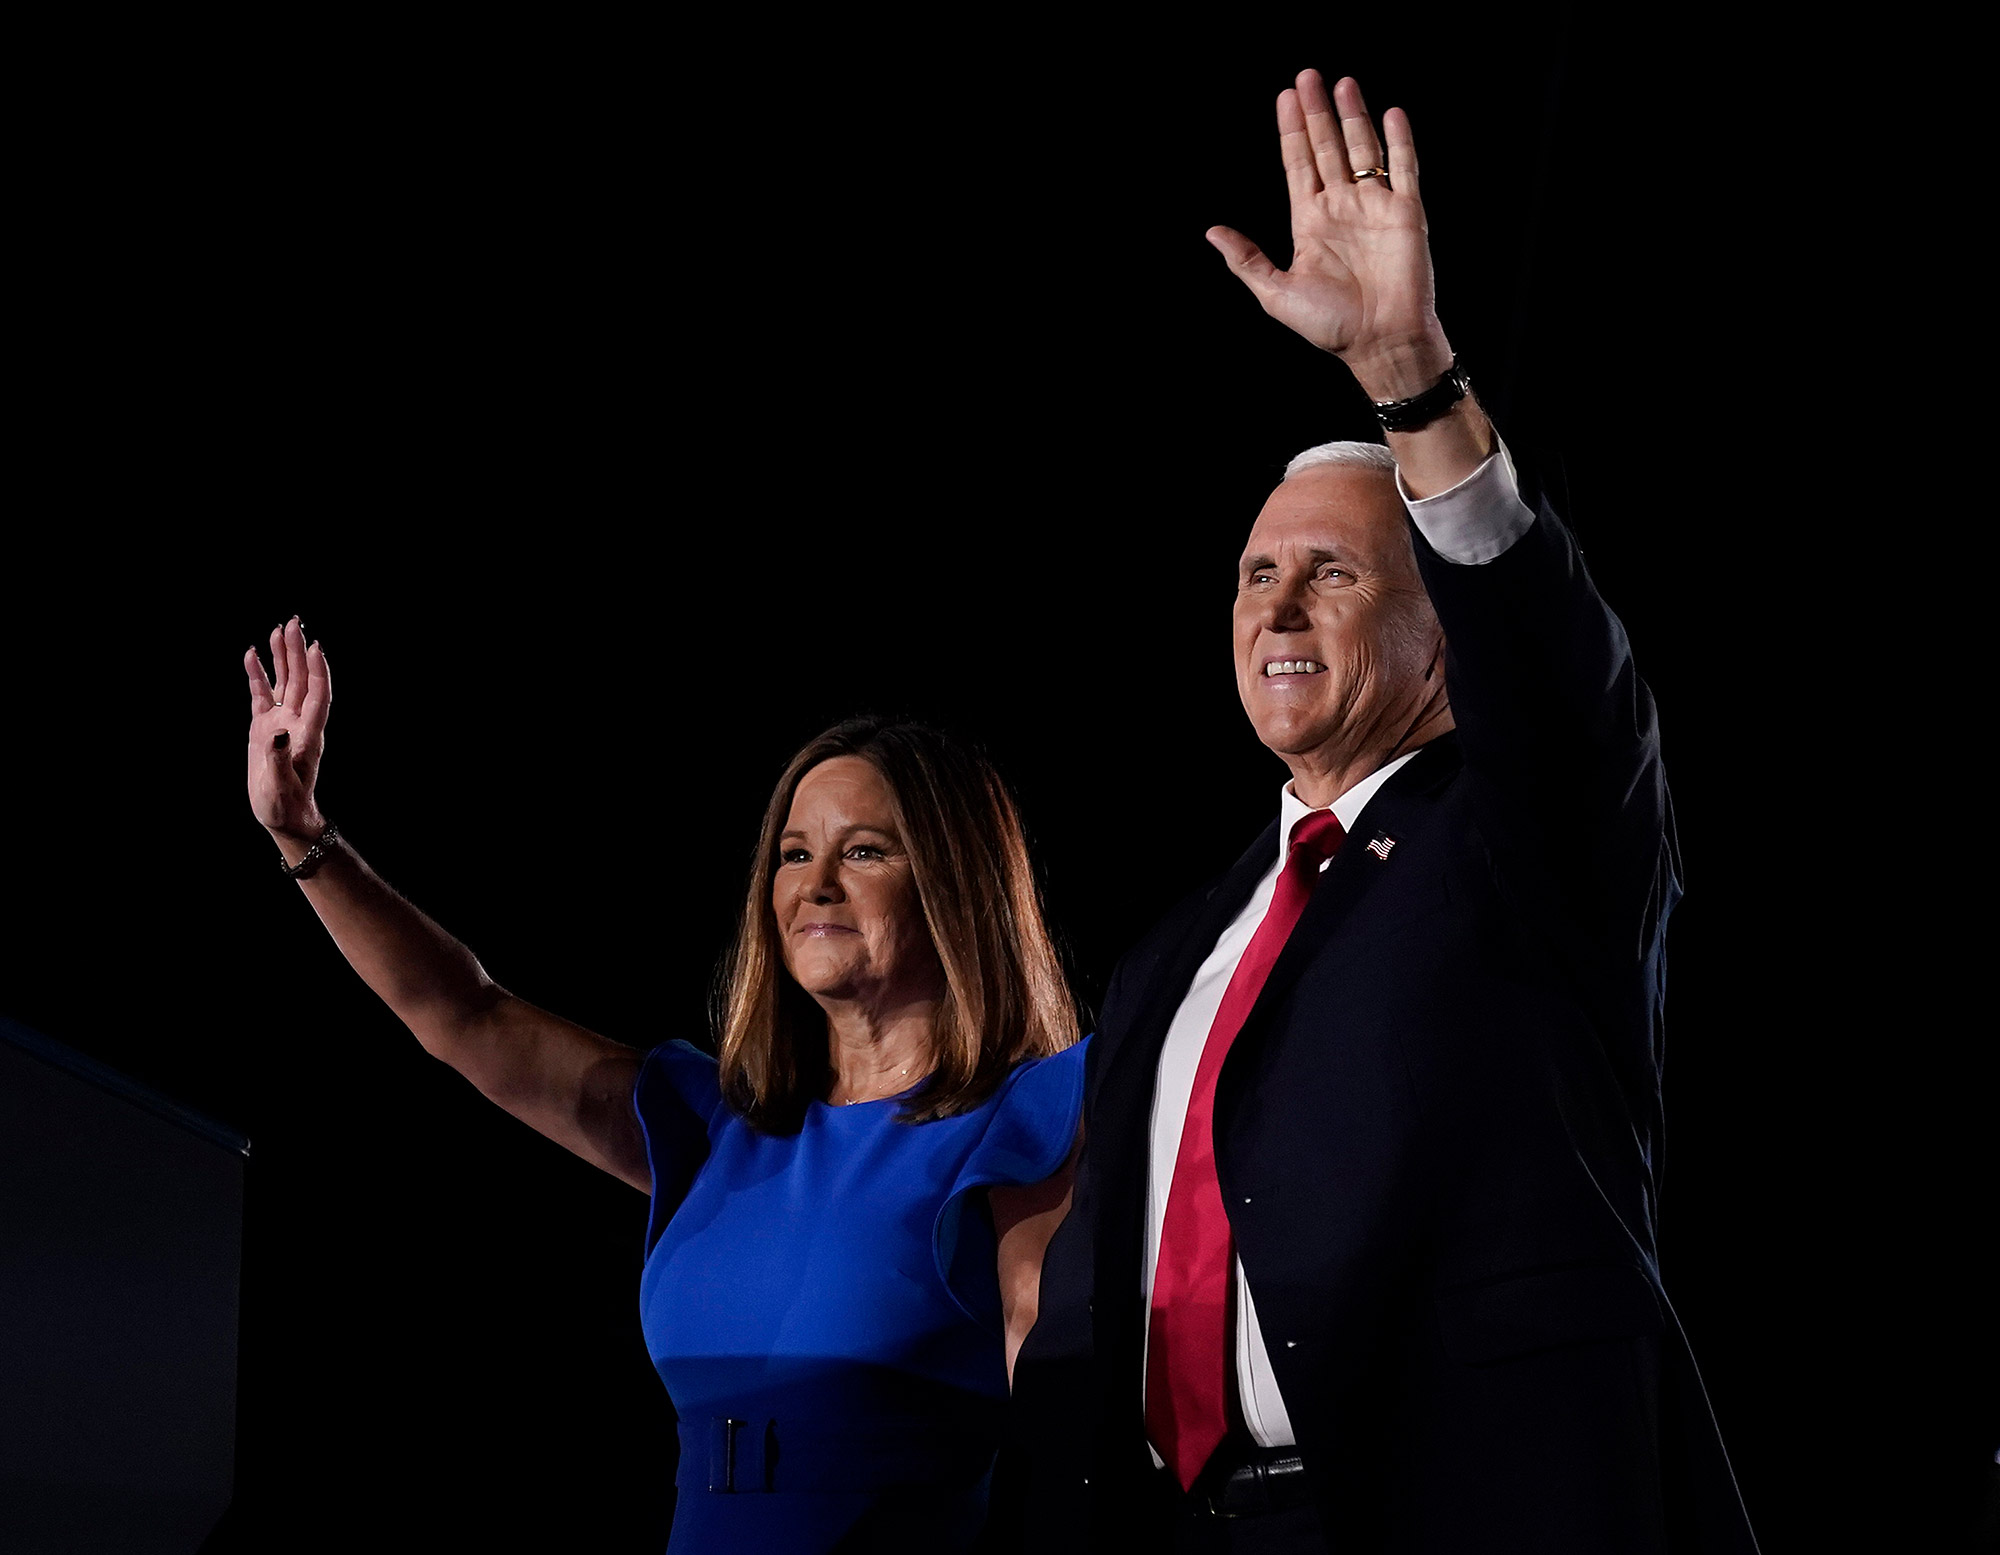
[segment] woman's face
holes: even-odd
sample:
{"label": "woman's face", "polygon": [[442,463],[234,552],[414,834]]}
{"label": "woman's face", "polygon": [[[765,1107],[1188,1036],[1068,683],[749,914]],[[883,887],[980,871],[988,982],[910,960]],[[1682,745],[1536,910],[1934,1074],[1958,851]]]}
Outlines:
{"label": "woman's face", "polygon": [[841,755],[811,768],[798,784],[779,844],[779,860],[772,883],[772,902],[787,970],[820,1003],[859,1003],[882,1017],[916,1002],[937,1000],[944,988],[943,973],[923,916],[909,858],[897,827],[892,791],[874,765],[859,757]]}

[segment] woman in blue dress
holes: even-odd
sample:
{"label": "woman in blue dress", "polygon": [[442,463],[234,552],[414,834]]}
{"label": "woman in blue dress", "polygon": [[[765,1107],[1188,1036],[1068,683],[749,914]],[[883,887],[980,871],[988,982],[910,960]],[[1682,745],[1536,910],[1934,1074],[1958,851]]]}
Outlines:
{"label": "woman in blue dress", "polygon": [[469,951],[380,881],[320,812],[314,795],[332,689],[325,657],[294,619],[272,633],[272,672],[249,650],[251,807],[345,956],[425,1047],[530,1126],[651,1196],[640,1307],[647,1344],[680,1418],[673,1552],[960,1551],[979,1538],[1015,1352],[1034,1321],[1042,1255],[1066,1209],[1082,1110],[1082,1054],[1073,1006],[1041,914],[1019,820],[999,778],[981,757],[923,726],[861,719],[827,731],[790,762],[768,804],[721,1009],[719,1059],[679,1041],[640,1054],[526,1003],[492,982]]}

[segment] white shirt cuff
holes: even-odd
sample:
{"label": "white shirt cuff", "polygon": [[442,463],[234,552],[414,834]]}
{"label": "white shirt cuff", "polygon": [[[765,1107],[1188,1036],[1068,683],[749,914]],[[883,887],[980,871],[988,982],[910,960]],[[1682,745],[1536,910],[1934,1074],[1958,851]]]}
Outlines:
{"label": "white shirt cuff", "polygon": [[1423,499],[1413,499],[1397,474],[1397,487],[1416,526],[1433,550],[1446,561],[1463,565],[1488,563],[1503,554],[1532,526],[1536,515],[1521,499],[1518,480],[1505,445],[1496,439],[1496,450],[1468,477],[1442,493]]}

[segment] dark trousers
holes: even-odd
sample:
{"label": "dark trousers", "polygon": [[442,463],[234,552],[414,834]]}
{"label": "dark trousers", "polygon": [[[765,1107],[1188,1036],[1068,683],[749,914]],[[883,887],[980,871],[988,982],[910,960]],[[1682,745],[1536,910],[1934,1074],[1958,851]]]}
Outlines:
{"label": "dark trousers", "polygon": [[1179,1515],[1173,1528],[1173,1555],[1329,1555],[1331,1548],[1325,1538],[1315,1507],[1307,1506],[1237,1518]]}

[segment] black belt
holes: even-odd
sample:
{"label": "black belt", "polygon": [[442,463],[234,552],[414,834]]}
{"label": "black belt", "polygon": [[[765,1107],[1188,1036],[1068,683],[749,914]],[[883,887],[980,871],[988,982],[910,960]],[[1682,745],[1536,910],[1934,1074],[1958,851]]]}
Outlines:
{"label": "black belt", "polygon": [[994,1434],[939,1420],[839,1420],[715,1417],[707,1421],[684,1418],[679,1422],[680,1457],[676,1483],[683,1492],[702,1489],[719,1494],[749,1494],[782,1491],[876,1491],[920,1486],[952,1487],[977,1485],[992,1467],[996,1444]]}
{"label": "black belt", "polygon": [[[1192,1490],[1180,1497],[1183,1511],[1191,1516],[1238,1518],[1286,1510],[1307,1504],[1312,1496],[1303,1462],[1295,1447],[1267,1448],[1226,1444],[1204,1469]],[[1170,1468],[1161,1471],[1171,1481]]]}

